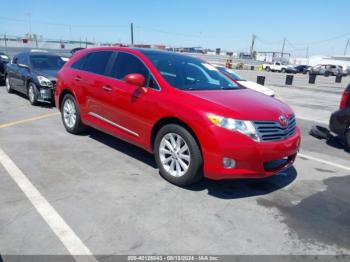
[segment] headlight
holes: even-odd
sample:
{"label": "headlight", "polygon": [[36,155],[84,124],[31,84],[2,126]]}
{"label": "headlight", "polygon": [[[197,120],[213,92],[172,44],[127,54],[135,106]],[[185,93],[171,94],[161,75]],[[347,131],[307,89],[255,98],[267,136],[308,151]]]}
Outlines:
{"label": "headlight", "polygon": [[49,87],[53,87],[53,85],[51,81],[45,77],[43,76],[37,76],[37,80],[38,80],[40,85],[43,86]]}
{"label": "headlight", "polygon": [[238,120],[230,118],[227,118],[209,113],[207,116],[211,123],[215,124],[215,125],[232,131],[236,131],[241,133],[249,137],[255,141],[259,142],[260,138],[255,128],[253,123],[250,121]]}

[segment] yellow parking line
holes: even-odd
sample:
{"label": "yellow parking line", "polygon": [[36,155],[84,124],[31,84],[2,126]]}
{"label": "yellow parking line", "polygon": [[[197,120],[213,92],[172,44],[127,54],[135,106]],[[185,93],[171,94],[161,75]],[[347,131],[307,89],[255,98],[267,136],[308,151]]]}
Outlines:
{"label": "yellow parking line", "polygon": [[56,113],[51,113],[39,116],[26,119],[15,121],[3,124],[0,124],[0,129],[9,127],[20,124],[31,122],[38,120],[39,120],[47,118],[61,114],[58,112],[54,112]]}

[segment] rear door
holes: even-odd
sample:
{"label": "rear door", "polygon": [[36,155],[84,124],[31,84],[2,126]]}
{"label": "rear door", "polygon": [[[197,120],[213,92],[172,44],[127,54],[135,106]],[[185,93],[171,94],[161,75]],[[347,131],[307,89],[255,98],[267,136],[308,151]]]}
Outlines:
{"label": "rear door", "polygon": [[275,70],[280,71],[281,69],[281,63],[280,62],[276,62],[275,65],[274,71]]}
{"label": "rear door", "polygon": [[98,117],[105,117],[106,112],[108,112],[106,108],[108,105],[106,102],[111,94],[112,90],[108,83],[108,78],[106,75],[109,68],[110,62],[114,54],[113,51],[103,50],[105,51],[96,51],[89,54],[85,57],[84,65],[82,66],[81,70],[77,71],[74,76],[74,80],[75,84],[84,96],[85,108],[85,113],[91,116]]}
{"label": "rear door", "polygon": [[7,71],[9,80],[12,87],[17,90],[19,84],[17,79],[18,67],[17,63],[19,55],[17,55],[13,57],[11,64],[8,65],[8,67]]}
{"label": "rear door", "polygon": [[16,76],[15,76],[19,92],[20,91],[26,94],[27,92],[26,80],[30,77],[29,60],[29,56],[25,53],[23,53],[19,55],[17,63],[17,69]]}

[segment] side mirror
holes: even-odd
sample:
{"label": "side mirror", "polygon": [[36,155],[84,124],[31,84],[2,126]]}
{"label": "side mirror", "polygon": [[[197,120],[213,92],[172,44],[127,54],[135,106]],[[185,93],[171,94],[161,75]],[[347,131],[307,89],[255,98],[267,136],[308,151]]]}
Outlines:
{"label": "side mirror", "polygon": [[142,74],[138,74],[136,73],[134,74],[129,74],[124,77],[124,81],[132,85],[134,85],[141,88],[142,87],[144,87],[145,83],[145,78]]}

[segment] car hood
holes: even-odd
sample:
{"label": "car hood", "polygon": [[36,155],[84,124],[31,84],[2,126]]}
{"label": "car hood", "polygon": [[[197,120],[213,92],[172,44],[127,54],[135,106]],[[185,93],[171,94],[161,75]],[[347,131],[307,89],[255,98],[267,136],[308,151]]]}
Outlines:
{"label": "car hood", "polygon": [[60,70],[50,70],[44,69],[38,70],[40,69],[35,69],[34,71],[36,75],[44,76],[45,77],[52,81],[55,81],[57,77],[58,71]]}
{"label": "car hood", "polygon": [[269,96],[273,96],[274,95],[274,91],[264,86],[251,81],[237,81],[238,83],[244,87],[248,88],[253,90],[264,94]]}
{"label": "car hood", "polygon": [[211,108],[208,108],[209,112],[207,112],[242,120],[254,120],[275,121],[279,121],[279,118],[282,114],[288,118],[294,114],[292,109],[286,104],[279,100],[248,89],[240,89],[236,90],[218,90],[196,91],[189,91],[192,95],[207,101],[211,103]]}

